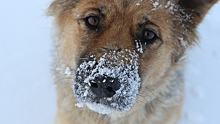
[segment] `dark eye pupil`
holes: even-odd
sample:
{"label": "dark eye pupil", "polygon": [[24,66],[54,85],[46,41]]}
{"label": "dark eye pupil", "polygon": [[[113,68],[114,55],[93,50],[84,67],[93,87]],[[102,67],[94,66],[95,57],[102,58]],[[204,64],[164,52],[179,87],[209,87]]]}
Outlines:
{"label": "dark eye pupil", "polygon": [[144,36],[144,37],[146,40],[150,40],[154,38],[155,37],[155,33],[152,31],[145,31]]}
{"label": "dark eye pupil", "polygon": [[98,22],[98,18],[96,17],[89,17],[88,20],[89,24],[93,26],[97,26],[99,21]]}

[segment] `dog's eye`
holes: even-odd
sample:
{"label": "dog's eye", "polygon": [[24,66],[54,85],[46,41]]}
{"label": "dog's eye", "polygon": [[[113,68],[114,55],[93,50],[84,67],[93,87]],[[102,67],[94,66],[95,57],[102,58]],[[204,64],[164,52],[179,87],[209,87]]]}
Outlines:
{"label": "dog's eye", "polygon": [[85,18],[84,19],[86,26],[92,30],[94,30],[98,31],[100,20],[98,16],[94,15],[90,15]]}
{"label": "dog's eye", "polygon": [[155,31],[152,29],[148,29],[144,30],[142,39],[146,42],[144,43],[149,43],[150,44],[154,42],[158,37],[156,31]]}
{"label": "dog's eye", "polygon": [[144,38],[147,40],[152,40],[155,36],[156,35],[153,31],[147,30],[144,32]]}
{"label": "dog's eye", "polygon": [[95,16],[90,16],[90,18],[89,16],[87,20],[88,22],[91,26],[97,26],[99,22],[99,18]]}

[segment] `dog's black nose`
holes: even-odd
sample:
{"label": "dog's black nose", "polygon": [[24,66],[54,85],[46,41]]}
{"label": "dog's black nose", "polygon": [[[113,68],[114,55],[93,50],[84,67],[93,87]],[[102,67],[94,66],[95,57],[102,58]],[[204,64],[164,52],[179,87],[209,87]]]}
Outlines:
{"label": "dog's black nose", "polygon": [[112,97],[116,92],[116,91],[120,89],[120,83],[118,78],[113,78],[106,76],[100,76],[102,77],[97,77],[93,80],[90,81],[91,85],[91,91],[100,98],[108,97]]}

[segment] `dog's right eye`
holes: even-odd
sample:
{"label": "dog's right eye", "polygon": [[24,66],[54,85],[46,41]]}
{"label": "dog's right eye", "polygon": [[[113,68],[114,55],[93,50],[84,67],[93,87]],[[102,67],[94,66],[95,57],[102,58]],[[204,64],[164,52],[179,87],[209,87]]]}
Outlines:
{"label": "dog's right eye", "polygon": [[146,29],[143,31],[142,38],[142,42],[144,42],[146,44],[152,44],[155,40],[159,38],[155,30],[151,29]]}
{"label": "dog's right eye", "polygon": [[91,15],[89,16],[84,19],[85,23],[87,26],[88,27],[92,30],[97,30],[99,25],[99,17],[94,15]]}

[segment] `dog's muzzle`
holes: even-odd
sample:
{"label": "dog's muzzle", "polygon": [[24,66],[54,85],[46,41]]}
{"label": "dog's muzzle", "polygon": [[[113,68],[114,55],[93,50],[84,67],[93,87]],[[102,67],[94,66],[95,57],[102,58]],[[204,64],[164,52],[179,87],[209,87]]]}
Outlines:
{"label": "dog's muzzle", "polygon": [[[104,54],[97,62],[95,56],[92,60],[81,62],[76,70],[76,74],[75,81],[73,86],[73,90],[76,98],[78,102],[87,104],[88,108],[92,103],[93,109],[91,109],[100,113],[101,110],[106,108],[114,110],[121,111],[129,110],[135,101],[140,87],[139,67],[138,58],[138,54],[134,51],[130,51],[128,50],[113,54],[109,53]],[[94,107],[94,104],[98,104],[98,105]],[[102,109],[98,108],[102,105]]]}

